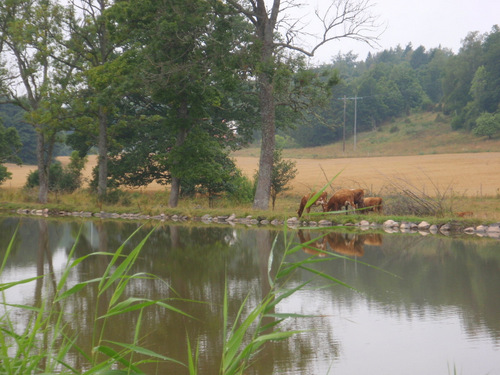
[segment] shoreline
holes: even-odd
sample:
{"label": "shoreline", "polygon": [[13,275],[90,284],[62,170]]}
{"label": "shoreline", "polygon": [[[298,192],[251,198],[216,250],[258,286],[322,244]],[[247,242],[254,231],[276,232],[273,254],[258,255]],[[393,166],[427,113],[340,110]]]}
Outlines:
{"label": "shoreline", "polygon": [[467,226],[457,222],[445,222],[438,224],[430,224],[425,221],[417,222],[399,222],[389,219],[385,220],[382,224],[363,220],[356,223],[339,224],[331,220],[322,219],[318,221],[306,220],[300,220],[295,217],[284,220],[273,219],[269,220],[260,216],[256,219],[252,216],[238,217],[234,214],[214,217],[207,214],[202,216],[172,215],[161,214],[153,215],[126,213],[121,214],[104,212],[76,211],[72,212],[46,209],[25,209],[10,210],[11,214],[47,217],[73,217],[101,219],[130,220],[147,221],[147,220],[182,222],[201,222],[208,225],[213,224],[221,224],[234,226],[238,224],[249,227],[256,226],[262,227],[267,226],[276,227],[286,225],[289,229],[310,228],[321,228],[338,227],[356,229],[360,231],[375,230],[382,230],[388,234],[399,233],[409,234],[418,233],[422,235],[442,235],[447,236],[460,234],[473,235],[500,240],[500,222],[487,225]]}

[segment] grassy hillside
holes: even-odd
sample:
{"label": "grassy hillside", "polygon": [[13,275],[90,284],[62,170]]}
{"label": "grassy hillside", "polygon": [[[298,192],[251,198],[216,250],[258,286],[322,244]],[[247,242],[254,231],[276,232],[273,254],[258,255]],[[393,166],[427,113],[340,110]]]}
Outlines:
{"label": "grassy hillside", "polygon": [[[304,158],[342,158],[382,156],[424,155],[429,154],[463,153],[500,151],[500,137],[490,140],[485,137],[478,137],[468,132],[451,130],[450,119],[435,113],[426,112],[419,113],[384,124],[376,130],[357,134],[356,151],[354,145],[352,134],[346,139],[346,153],[342,152],[342,141],[332,144],[318,147],[295,149],[284,149],[283,157]],[[236,152],[235,156],[259,156],[259,150],[256,146]]]}

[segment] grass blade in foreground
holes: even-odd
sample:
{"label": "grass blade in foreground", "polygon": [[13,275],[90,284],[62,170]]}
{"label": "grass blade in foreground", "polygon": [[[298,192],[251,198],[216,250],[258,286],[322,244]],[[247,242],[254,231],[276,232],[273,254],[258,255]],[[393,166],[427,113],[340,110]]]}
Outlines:
{"label": "grass blade in foreground", "polygon": [[[123,249],[128,240],[138,233],[138,229],[124,242],[114,254],[97,252],[72,260],[80,234],[76,237],[75,242],[68,256],[68,260],[56,285],[54,296],[42,296],[41,302],[36,306],[31,306],[7,303],[4,291],[15,286],[35,281],[44,283],[46,278],[56,279],[54,274],[48,274],[8,283],[0,284],[1,303],[3,310],[0,316],[0,374],[46,374],[61,373],[80,374],[82,369],[76,369],[70,364],[69,357],[74,357],[76,352],[89,363],[84,374],[143,374],[139,367],[142,363],[162,361],[175,363],[187,367],[181,362],[137,345],[141,335],[140,330],[142,325],[140,321],[135,324],[133,344],[105,340],[104,333],[105,324],[97,325],[99,318],[105,320],[112,316],[138,310],[142,311],[149,306],[156,306],[191,317],[177,308],[169,305],[165,300],[157,301],[131,297],[123,299],[125,287],[131,280],[156,277],[140,273],[129,276],[129,272],[150,235],[158,227],[154,227],[128,256],[123,256]],[[102,295],[107,289],[112,291],[107,310],[102,316],[94,316],[94,328],[100,327],[100,332],[96,332],[99,338],[93,346],[93,353],[87,353],[75,343],[77,333],[70,330],[71,325],[66,322],[65,307],[68,299],[88,287],[99,283],[98,294]],[[67,286],[71,270],[91,256],[112,255],[112,260],[101,277],[81,282],[72,286]],[[13,308],[20,310],[29,316],[29,320],[20,333],[15,331],[18,324],[13,321]],[[17,233],[17,228],[7,248],[5,256],[0,267],[0,272],[4,269]],[[104,360],[97,360],[97,353],[104,355]],[[148,359],[134,360],[134,354]],[[124,369],[120,370],[115,369],[117,364]],[[116,265],[121,258],[121,263]]]}

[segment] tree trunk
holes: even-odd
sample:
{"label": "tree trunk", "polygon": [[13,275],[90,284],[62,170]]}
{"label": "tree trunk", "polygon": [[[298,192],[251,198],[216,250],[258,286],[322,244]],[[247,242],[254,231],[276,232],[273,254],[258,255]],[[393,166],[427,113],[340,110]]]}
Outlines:
{"label": "tree trunk", "polygon": [[49,169],[46,162],[44,149],[45,147],[45,141],[44,136],[42,132],[37,132],[37,158],[38,168],[39,182],[38,203],[47,203],[48,191],[49,173]]}
{"label": "tree trunk", "polygon": [[266,73],[261,73],[258,78],[259,82],[259,96],[261,117],[262,139],[259,166],[259,174],[253,206],[254,209],[268,210],[269,204],[273,163],[273,157],[275,146],[275,109],[273,84]]}
{"label": "tree trunk", "polygon": [[268,210],[269,205],[272,172],[273,164],[273,155],[275,147],[275,113],[272,83],[271,85],[266,77],[260,79],[267,81],[260,84],[260,98],[261,110],[262,132],[262,140],[259,165],[259,176],[257,184],[253,207],[256,209]]}
{"label": "tree trunk", "polygon": [[[171,187],[169,199],[169,207],[173,208],[177,207],[179,199],[181,183],[180,178],[176,177],[177,176],[172,175],[171,180]],[[176,147],[182,146],[187,136],[187,130],[182,128],[181,128],[177,135],[176,143]]]}
{"label": "tree trunk", "polygon": [[40,129],[37,133],[37,163],[39,178],[39,186],[38,203],[47,203],[48,199],[49,183],[49,172],[52,156],[53,145],[55,141],[54,136],[50,138],[47,143],[46,136]]}
{"label": "tree trunk", "polygon": [[107,148],[107,125],[108,117],[106,111],[104,107],[100,106],[98,116],[99,125],[98,146],[98,186],[97,190],[98,194],[98,199],[101,200],[105,197],[107,190],[108,165]]}
{"label": "tree trunk", "polygon": [[268,210],[269,206],[271,183],[271,179],[273,164],[273,157],[275,146],[275,106],[274,97],[273,74],[268,72],[274,72],[275,68],[274,61],[274,29],[279,11],[280,4],[280,0],[274,0],[270,17],[268,17],[264,1],[257,2],[257,17],[259,21],[257,28],[258,39],[262,42],[262,48],[260,54],[260,62],[263,70],[258,76],[261,123],[262,139],[259,166],[259,174],[253,206],[254,209]]}
{"label": "tree trunk", "polygon": [[172,208],[177,207],[180,193],[180,178],[176,177],[172,177],[171,180],[171,187],[168,206]]}

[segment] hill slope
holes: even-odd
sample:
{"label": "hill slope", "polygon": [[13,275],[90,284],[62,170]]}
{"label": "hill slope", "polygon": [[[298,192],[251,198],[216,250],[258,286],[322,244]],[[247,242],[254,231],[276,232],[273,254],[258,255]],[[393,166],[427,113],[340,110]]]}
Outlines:
{"label": "hill slope", "polygon": [[[342,141],[332,144],[318,147],[294,149],[286,149],[282,152],[284,157],[303,158],[344,158],[382,156],[393,156],[439,154],[460,153],[489,152],[500,151],[500,138],[489,140],[485,137],[478,137],[468,132],[451,130],[450,120],[439,114],[426,112],[416,114],[387,123],[373,131],[361,133],[357,135],[356,149],[354,151],[354,143],[352,134],[346,139],[345,152],[343,152]],[[259,150],[256,146],[235,152],[234,156],[248,156],[259,157]]]}

